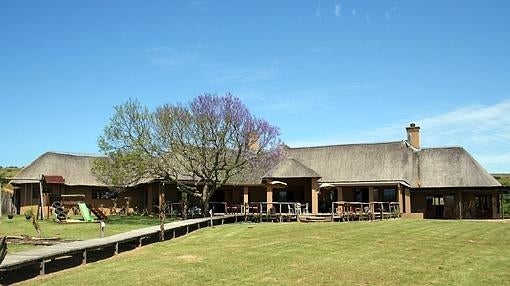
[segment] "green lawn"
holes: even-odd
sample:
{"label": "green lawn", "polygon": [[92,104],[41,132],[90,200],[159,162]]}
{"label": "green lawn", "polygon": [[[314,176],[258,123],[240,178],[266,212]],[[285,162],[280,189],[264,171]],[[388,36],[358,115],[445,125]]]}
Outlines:
{"label": "green lawn", "polygon": [[[44,221],[39,221],[41,228],[42,237],[59,237],[63,239],[87,239],[99,237],[99,223],[76,223],[62,224],[49,220]],[[105,227],[105,235],[109,236],[131,230],[159,224],[157,217],[139,216],[111,216]],[[17,236],[23,235],[36,236],[37,234],[31,222],[26,220],[24,216],[16,216],[10,221],[6,215],[0,218],[0,236],[6,235]],[[8,247],[10,253],[25,250],[33,246],[25,245],[18,245],[10,244]]]}
{"label": "green lawn", "polygon": [[158,285],[162,284],[173,285],[392,285],[510,285],[510,249],[507,244],[510,233],[510,223],[496,222],[409,220],[398,221],[347,223],[234,224],[202,229],[187,236],[164,242],[150,245],[134,251],[124,253],[110,259],[53,274],[27,282],[27,284],[40,285]]}

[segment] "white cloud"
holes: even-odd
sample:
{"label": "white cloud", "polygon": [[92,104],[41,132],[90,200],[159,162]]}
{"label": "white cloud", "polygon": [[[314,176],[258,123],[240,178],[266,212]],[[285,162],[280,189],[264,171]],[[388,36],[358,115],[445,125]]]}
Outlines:
{"label": "white cloud", "polygon": [[259,110],[268,111],[273,111],[284,114],[296,114],[304,112],[316,110],[324,107],[324,103],[335,97],[340,93],[350,90],[367,89],[373,88],[373,84],[365,82],[350,82],[346,83],[341,83],[334,87],[328,88],[322,88],[284,92],[280,92],[276,94],[244,94],[239,96],[248,101],[255,101],[253,105],[260,106]]}
{"label": "white cloud", "polygon": [[274,64],[273,65],[264,67],[236,67],[216,68],[212,73],[212,82],[217,84],[222,83],[248,83],[263,80],[268,80],[274,78],[278,73],[279,64]]}
{"label": "white cloud", "polygon": [[308,52],[313,54],[324,53],[329,53],[333,51],[333,49],[329,47],[316,47],[308,50]]}
{"label": "white cloud", "polygon": [[145,49],[149,55],[149,61],[159,66],[168,67],[176,67],[180,66],[189,65],[199,60],[200,58],[197,45],[187,51],[178,51],[172,48],[165,46],[161,46]]}
{"label": "white cloud", "polygon": [[351,13],[353,17],[356,17],[357,13],[357,10],[356,9],[352,9]]}
{"label": "white cloud", "polygon": [[321,2],[318,2],[317,8],[315,14],[317,18],[321,19],[321,6],[322,6]]}
{"label": "white cloud", "polygon": [[171,48],[167,46],[161,46],[159,47],[155,47],[146,49],[147,52],[150,53],[156,53],[164,51],[168,51],[172,49]]}
{"label": "white cloud", "polygon": [[335,6],[334,13],[336,17],[340,17],[341,15],[341,4],[336,4]]}
{"label": "white cloud", "polygon": [[387,20],[391,19],[391,16],[389,12],[386,12],[384,18]]}

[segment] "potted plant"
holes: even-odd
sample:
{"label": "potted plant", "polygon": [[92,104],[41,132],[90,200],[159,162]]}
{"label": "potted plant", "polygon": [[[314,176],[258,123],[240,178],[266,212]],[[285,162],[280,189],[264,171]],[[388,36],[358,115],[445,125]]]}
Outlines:
{"label": "potted plant", "polygon": [[9,208],[9,211],[7,216],[9,217],[7,218],[11,220],[12,218],[13,220],[14,214],[16,212],[15,207],[11,204]]}
{"label": "potted plant", "polygon": [[24,214],[26,219],[26,220],[30,220],[34,214],[34,210],[32,207],[27,211],[26,210]]}

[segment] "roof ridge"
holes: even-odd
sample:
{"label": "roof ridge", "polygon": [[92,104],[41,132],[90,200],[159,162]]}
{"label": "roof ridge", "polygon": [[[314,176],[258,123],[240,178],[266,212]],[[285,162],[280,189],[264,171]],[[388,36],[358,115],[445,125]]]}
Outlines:
{"label": "roof ridge", "polygon": [[290,149],[303,149],[322,148],[335,147],[348,146],[352,146],[371,145],[376,145],[395,144],[401,144],[402,142],[402,140],[398,141],[379,142],[373,143],[354,143],[338,144],[326,145],[312,146],[294,147],[286,146]]}
{"label": "roof ridge", "polygon": [[421,150],[429,150],[446,149],[464,149],[465,151],[465,148],[461,146],[439,146],[435,147],[431,147],[421,148]]}
{"label": "roof ridge", "polygon": [[52,154],[68,156],[81,157],[107,157],[106,155],[99,153],[93,153],[77,152],[73,152],[55,151],[49,151],[42,154]]}

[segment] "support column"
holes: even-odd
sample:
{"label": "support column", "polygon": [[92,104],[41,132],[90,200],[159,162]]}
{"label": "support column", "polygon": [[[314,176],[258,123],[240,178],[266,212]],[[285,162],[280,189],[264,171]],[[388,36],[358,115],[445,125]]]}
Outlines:
{"label": "support column", "polygon": [[153,208],[152,207],[152,189],[149,185],[146,190],[146,196],[147,198],[146,207],[149,214],[152,213]]}
{"label": "support column", "polygon": [[266,202],[268,203],[267,206],[267,212],[269,212],[272,207],[273,197],[273,193],[272,186],[271,184],[267,184],[266,187]]}
{"label": "support column", "polygon": [[497,193],[491,195],[492,207],[492,217],[493,219],[497,218],[497,211],[498,213],[497,203],[499,194]]}
{"label": "support column", "polygon": [[404,211],[402,193],[402,186],[403,185],[399,184],[397,186],[397,197],[399,205],[399,212],[402,213]]}
{"label": "support column", "polygon": [[317,178],[312,178],[311,181],[311,192],[312,210],[312,214],[317,214],[318,212],[318,193],[319,189],[318,180]]}
{"label": "support column", "polygon": [[[374,189],[373,187],[369,187],[368,190],[368,196],[369,196],[368,200],[370,204],[369,203],[369,208],[371,213],[374,214],[374,209],[375,211],[374,204],[371,202],[374,202]],[[382,215],[381,218],[382,220]]]}
{"label": "support column", "polygon": [[343,191],[342,187],[336,187],[338,201],[343,201]]}
{"label": "support column", "polygon": [[83,265],[87,263],[87,250],[83,250],[82,257],[82,265]]}
{"label": "support column", "polygon": [[249,189],[246,185],[244,188],[243,186],[243,203],[245,204],[249,203]]}
{"label": "support column", "polygon": [[44,204],[43,187],[44,189],[43,181],[43,177],[41,174],[41,178],[39,182],[39,191],[40,201],[39,203],[41,207],[40,212],[38,212],[37,217],[38,218],[40,213],[41,219],[41,220],[45,220],[44,215],[43,207],[44,209]]}
{"label": "support column", "polygon": [[458,207],[458,216],[459,220],[462,219],[463,206],[462,203],[463,199],[462,196],[462,192],[457,190],[456,195]]}
{"label": "support column", "polygon": [[165,203],[165,193],[161,184],[160,182],[158,185],[158,203],[160,208],[163,207],[164,201]]}
{"label": "support column", "polygon": [[504,195],[501,191],[500,193],[500,211],[501,219],[504,219],[505,218],[504,211],[504,207],[503,203]]}
{"label": "support column", "polygon": [[411,212],[411,204],[410,191],[409,189],[405,189],[404,196],[405,196],[404,201],[405,199],[405,212],[406,214],[410,214]]}
{"label": "support column", "polygon": [[45,273],[45,261],[43,258],[40,263],[40,270],[39,268],[40,272],[39,270],[40,275],[44,275]]}

